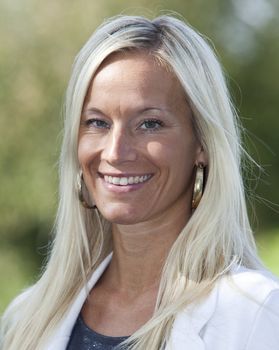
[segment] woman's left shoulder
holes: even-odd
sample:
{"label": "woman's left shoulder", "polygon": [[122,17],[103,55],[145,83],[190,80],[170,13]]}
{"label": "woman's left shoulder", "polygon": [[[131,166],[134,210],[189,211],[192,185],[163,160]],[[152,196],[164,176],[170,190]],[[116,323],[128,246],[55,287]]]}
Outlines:
{"label": "woman's left shoulder", "polygon": [[267,339],[270,335],[270,342],[275,337],[279,343],[279,339],[277,330],[279,326],[279,281],[272,273],[266,270],[255,270],[240,266],[234,266],[231,270],[229,274],[221,278],[217,287],[217,292],[216,315],[220,315],[225,319],[224,315],[229,315],[228,320],[230,324],[234,323],[235,327],[241,332],[245,330],[246,334],[253,334],[250,339],[251,341],[257,339],[260,343],[260,339]]}
{"label": "woman's left shoulder", "polygon": [[271,350],[278,349],[279,339],[279,284],[278,279],[269,272],[264,270],[253,270],[240,266],[236,266],[227,274],[220,278],[212,294],[216,296],[212,300],[212,312],[210,317],[204,328],[203,340],[208,346],[208,348],[220,349]]}
{"label": "woman's left shoulder", "polygon": [[186,309],[177,316],[174,324],[170,343],[174,345],[173,348],[178,350],[188,348],[199,350],[209,349],[222,350],[233,350],[237,349],[246,350],[277,350],[279,342],[279,283],[277,278],[267,271],[263,270],[254,270],[246,268],[242,266],[234,266],[228,273],[220,277],[212,291],[203,301]]}
{"label": "woman's left shoulder", "polygon": [[219,293],[223,294],[224,292],[228,297],[230,294],[235,298],[238,293],[240,299],[244,299],[248,298],[257,301],[258,303],[262,303],[268,298],[272,296],[278,303],[279,308],[279,280],[272,273],[267,270],[261,269],[263,270],[250,269],[239,265],[235,265],[231,270],[229,274],[220,279]]}

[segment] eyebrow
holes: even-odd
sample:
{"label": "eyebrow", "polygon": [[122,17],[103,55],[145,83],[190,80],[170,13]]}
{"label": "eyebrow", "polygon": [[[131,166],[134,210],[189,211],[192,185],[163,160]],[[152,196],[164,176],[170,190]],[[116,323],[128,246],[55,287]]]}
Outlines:
{"label": "eyebrow", "polygon": [[85,116],[93,114],[98,114],[104,116],[106,115],[99,109],[94,107],[89,107],[91,108],[86,108],[82,110],[82,115],[86,115]]}
{"label": "eyebrow", "polygon": [[[155,106],[151,106],[149,107],[145,107],[140,109],[136,111],[136,114],[142,114],[151,111],[168,112],[168,109],[164,108],[154,107]],[[87,116],[93,114],[97,114],[102,116],[106,116],[106,114],[99,109],[95,107],[91,107],[89,108],[85,108],[82,112],[83,115]]]}

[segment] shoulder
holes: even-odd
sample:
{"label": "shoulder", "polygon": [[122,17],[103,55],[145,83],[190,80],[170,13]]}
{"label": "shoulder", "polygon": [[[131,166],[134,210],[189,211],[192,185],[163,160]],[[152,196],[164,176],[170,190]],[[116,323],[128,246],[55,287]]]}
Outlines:
{"label": "shoulder", "polygon": [[247,299],[253,300],[258,303],[262,303],[270,294],[278,295],[279,289],[279,280],[267,270],[254,270],[246,268],[242,266],[235,266],[230,272],[230,273],[222,277],[216,287],[218,289],[218,293],[219,297],[223,297],[226,295],[229,300],[231,296],[232,297],[238,299],[241,301]]}
{"label": "shoulder", "polygon": [[278,280],[267,271],[252,270],[239,266],[235,266],[230,272],[219,278],[210,294],[201,302],[188,307],[178,314],[175,319],[170,339],[171,348],[179,350],[188,348],[198,350],[212,349],[217,350],[277,350],[279,342],[279,285]]}
{"label": "shoulder", "polygon": [[215,313],[225,315],[227,312],[237,320],[251,322],[255,322],[261,312],[262,317],[267,316],[271,310],[277,315],[279,321],[279,280],[269,272],[265,270],[254,270],[239,266],[235,266],[230,273],[220,279],[216,286],[217,301]]}
{"label": "shoulder", "polygon": [[32,297],[32,292],[34,288],[34,286],[32,286],[22,292],[11,301],[7,308],[2,316],[2,322],[7,320],[8,322],[12,324],[16,322],[20,317],[20,310],[25,306],[27,301]]}
{"label": "shoulder", "polygon": [[261,290],[267,291],[275,289],[279,289],[279,279],[273,275],[270,271],[261,269],[263,270],[250,269],[239,265],[235,265],[230,272],[230,276],[238,283],[249,288],[253,287],[252,288],[261,286]]}
{"label": "shoulder", "polygon": [[228,343],[227,349],[276,350],[279,343],[279,283],[277,278],[267,271],[263,270],[252,270],[241,266],[237,266],[227,275],[222,277],[215,287],[216,299],[215,307],[211,317],[205,328],[204,338],[211,346]]}

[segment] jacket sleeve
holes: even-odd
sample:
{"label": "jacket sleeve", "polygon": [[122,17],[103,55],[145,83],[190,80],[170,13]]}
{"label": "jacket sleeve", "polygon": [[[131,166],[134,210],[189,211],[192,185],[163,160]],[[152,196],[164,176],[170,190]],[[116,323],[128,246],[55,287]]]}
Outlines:
{"label": "jacket sleeve", "polygon": [[244,349],[247,350],[279,350],[279,290],[277,289],[271,292],[260,306],[255,318],[253,326],[246,345]]}

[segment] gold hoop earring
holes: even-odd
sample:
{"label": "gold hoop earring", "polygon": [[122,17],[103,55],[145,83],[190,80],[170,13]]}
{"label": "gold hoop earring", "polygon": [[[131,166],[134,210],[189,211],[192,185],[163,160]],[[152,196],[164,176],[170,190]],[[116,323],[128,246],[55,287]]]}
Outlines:
{"label": "gold hoop earring", "polygon": [[203,194],[204,184],[204,165],[201,163],[200,162],[197,166],[193,193],[192,204],[192,209],[196,209],[197,208],[199,204]]}
{"label": "gold hoop earring", "polygon": [[95,204],[91,205],[85,200],[83,192],[84,192],[84,188],[85,186],[84,182],[83,175],[82,171],[80,171],[77,177],[77,182],[78,196],[79,200],[84,208],[89,209],[97,209],[97,207]]}

